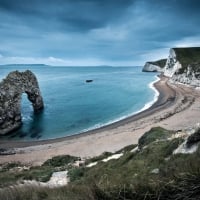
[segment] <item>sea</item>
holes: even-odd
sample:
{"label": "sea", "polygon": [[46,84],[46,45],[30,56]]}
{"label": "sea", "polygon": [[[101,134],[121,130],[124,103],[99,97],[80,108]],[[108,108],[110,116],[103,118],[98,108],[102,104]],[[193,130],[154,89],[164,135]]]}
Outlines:
{"label": "sea", "polygon": [[[43,111],[37,114],[34,114],[32,106],[28,100],[26,94],[22,95],[21,107],[23,124],[21,128],[11,134],[1,137],[1,139],[5,139],[25,141],[43,140],[59,138],[77,134],[98,128],[118,121],[135,114],[151,106],[156,100],[158,96],[158,93],[153,86],[153,83],[158,79],[156,73],[146,73],[142,72],[142,67],[111,67],[107,66],[89,67],[66,67],[39,65],[9,65],[5,66],[0,66],[0,80],[6,77],[8,73],[15,70],[24,71],[28,69],[35,73],[38,80],[45,107]],[[91,82],[87,83],[86,80],[94,80]]]}

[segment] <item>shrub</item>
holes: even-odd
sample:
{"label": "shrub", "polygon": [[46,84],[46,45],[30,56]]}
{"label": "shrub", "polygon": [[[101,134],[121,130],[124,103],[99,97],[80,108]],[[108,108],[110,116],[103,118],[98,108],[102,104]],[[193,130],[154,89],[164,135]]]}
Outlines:
{"label": "shrub", "polygon": [[147,132],[139,139],[138,144],[139,148],[141,148],[157,140],[166,139],[172,135],[172,132],[167,130],[160,127],[155,127],[153,128],[149,131]]}
{"label": "shrub", "polygon": [[81,158],[77,157],[68,155],[63,155],[61,156],[56,156],[51,159],[48,159],[48,160],[44,162],[42,166],[46,166],[57,167],[63,166],[78,160]]}
{"label": "shrub", "polygon": [[106,158],[114,154],[110,152],[103,152],[105,153],[100,154],[102,155],[96,156],[92,158],[87,159],[85,163],[86,165],[90,163],[95,162],[101,161]]}

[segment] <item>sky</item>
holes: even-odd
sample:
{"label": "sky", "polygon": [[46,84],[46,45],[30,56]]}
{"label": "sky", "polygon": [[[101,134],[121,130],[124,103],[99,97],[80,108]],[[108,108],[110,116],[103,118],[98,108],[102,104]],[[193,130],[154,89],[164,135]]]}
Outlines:
{"label": "sky", "polygon": [[147,61],[151,61],[168,57],[169,48],[176,47],[200,46],[200,0],[0,0],[0,64],[25,63],[40,63],[52,65],[75,66],[94,66],[98,65],[127,66],[143,65]]}

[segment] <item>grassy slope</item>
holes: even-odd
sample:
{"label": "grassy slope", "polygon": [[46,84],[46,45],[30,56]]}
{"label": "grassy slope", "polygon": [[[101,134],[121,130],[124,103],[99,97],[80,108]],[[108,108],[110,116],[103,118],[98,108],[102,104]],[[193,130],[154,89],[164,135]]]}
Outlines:
{"label": "grassy slope", "polygon": [[182,69],[178,72],[183,73],[189,64],[192,64],[193,71],[196,72],[200,72],[200,47],[192,47],[188,48],[173,48],[175,51],[177,56],[177,60],[182,64]]}
{"label": "grassy slope", "polygon": [[68,156],[70,155],[67,155],[63,156],[57,156],[53,158],[48,160],[41,166],[32,167],[29,169],[21,169],[24,167],[19,163],[10,163],[3,165],[0,166],[0,188],[22,182],[25,180],[35,180],[43,182],[47,182],[50,178],[53,172],[58,171],[66,170],[69,166],[68,164],[75,161],[79,159],[78,157]]}
{"label": "grassy slope", "polygon": [[[200,182],[200,148],[196,153],[184,155],[172,155],[173,150],[182,142],[182,139],[165,140],[173,134],[173,132],[157,127],[146,133],[139,141],[140,150],[135,152],[130,152],[135,146],[130,146],[120,151],[125,153],[123,156],[116,160],[111,160],[106,163],[100,161],[96,166],[89,168],[84,167],[78,168],[73,167],[69,169],[69,173],[72,182],[67,187],[53,189],[49,189],[30,187],[14,189],[8,189],[2,193],[0,190],[0,199],[6,199],[10,195],[10,200],[19,199],[36,199],[53,199],[62,200],[66,199],[75,200],[79,199],[83,200],[98,199],[114,200],[121,199],[133,199],[138,200],[147,199],[184,199],[191,200],[199,198]],[[100,160],[109,154],[108,153],[87,162]],[[51,162],[56,167],[55,162],[50,161],[46,167],[51,167]],[[156,168],[159,173],[152,173]]]}
{"label": "grassy slope", "polygon": [[166,63],[167,59],[160,59],[160,60],[148,62],[148,63],[159,66],[159,67],[164,68]]}

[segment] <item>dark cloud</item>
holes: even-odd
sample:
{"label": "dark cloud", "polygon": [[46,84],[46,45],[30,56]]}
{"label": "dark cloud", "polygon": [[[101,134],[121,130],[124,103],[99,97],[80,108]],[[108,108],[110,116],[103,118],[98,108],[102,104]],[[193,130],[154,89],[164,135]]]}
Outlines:
{"label": "dark cloud", "polygon": [[29,22],[33,21],[33,25],[36,24],[34,20],[39,21],[39,26],[41,22],[52,24],[57,23],[58,27],[70,30],[84,31],[100,27],[106,24],[111,20],[117,20],[133,2],[132,0],[78,0],[42,0],[44,1],[38,0],[31,1],[27,0],[0,0],[0,9],[16,16],[22,20],[21,23],[25,22]]}
{"label": "dark cloud", "polygon": [[52,56],[65,59],[99,59],[105,62],[111,61],[116,64],[121,60],[122,62],[126,61],[130,63],[140,59],[147,52],[165,49],[174,45],[178,44],[182,41],[189,43],[200,37],[200,0],[170,0],[166,1],[156,0],[0,0],[0,54],[8,56],[33,57],[45,57]]}

